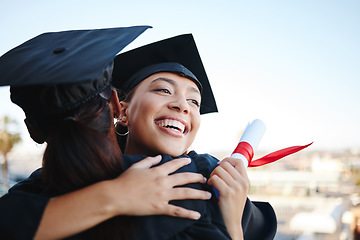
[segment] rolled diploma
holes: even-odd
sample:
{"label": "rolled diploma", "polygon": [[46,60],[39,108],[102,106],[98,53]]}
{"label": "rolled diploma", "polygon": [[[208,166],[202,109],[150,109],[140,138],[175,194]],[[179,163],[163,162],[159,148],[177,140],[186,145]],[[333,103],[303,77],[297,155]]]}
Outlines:
{"label": "rolled diploma", "polygon": [[[255,120],[248,124],[243,133],[242,137],[241,137],[237,147],[232,154],[231,157],[239,159],[241,159],[246,167],[247,167],[249,163],[253,159],[249,159],[247,158],[252,158],[258,146],[260,141],[264,134],[266,129],[266,127],[263,121],[259,119],[255,119]],[[244,153],[248,150],[242,148],[242,142],[248,143],[251,147],[252,154],[246,154]]]}

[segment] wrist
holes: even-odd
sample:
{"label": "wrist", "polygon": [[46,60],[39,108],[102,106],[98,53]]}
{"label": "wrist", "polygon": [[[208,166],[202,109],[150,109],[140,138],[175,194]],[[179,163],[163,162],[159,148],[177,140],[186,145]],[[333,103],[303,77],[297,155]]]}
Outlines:
{"label": "wrist", "polygon": [[244,240],[243,236],[243,232],[242,229],[239,231],[232,232],[232,235],[230,232],[231,239],[234,240]]}
{"label": "wrist", "polygon": [[96,194],[95,198],[98,199],[99,212],[102,215],[106,218],[111,218],[120,214],[118,211],[119,208],[116,205],[116,200],[114,194],[115,188],[113,188],[112,184],[112,180],[106,180],[95,184],[96,190]]}
{"label": "wrist", "polygon": [[232,221],[230,225],[230,223],[226,224],[227,229],[229,234],[230,235],[232,240],[243,240],[243,231],[241,223],[239,224],[234,221]]}

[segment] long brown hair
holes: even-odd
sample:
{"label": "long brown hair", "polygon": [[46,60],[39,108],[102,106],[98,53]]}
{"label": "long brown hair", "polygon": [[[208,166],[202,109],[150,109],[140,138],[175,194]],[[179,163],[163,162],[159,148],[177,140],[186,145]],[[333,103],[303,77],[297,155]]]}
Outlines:
{"label": "long brown hair", "polygon": [[[115,178],[123,171],[121,160],[121,151],[117,143],[108,136],[113,119],[108,100],[98,96],[83,104],[78,108],[67,114],[56,119],[48,120],[41,125],[42,131],[46,133],[46,137],[47,147],[44,154],[43,161],[43,172],[44,180],[50,191],[53,195],[58,195],[73,191],[99,181]],[[80,234],[87,239],[130,239],[134,237],[131,231],[131,217],[119,216],[108,220]]]}

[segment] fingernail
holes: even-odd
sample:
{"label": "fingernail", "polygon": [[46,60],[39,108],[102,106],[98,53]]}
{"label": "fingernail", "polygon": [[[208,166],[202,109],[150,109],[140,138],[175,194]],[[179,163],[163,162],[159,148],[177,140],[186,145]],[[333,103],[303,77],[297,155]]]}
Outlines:
{"label": "fingernail", "polygon": [[209,192],[207,192],[207,197],[209,200],[212,196],[213,195]]}
{"label": "fingernail", "polygon": [[196,220],[200,219],[201,215],[201,214],[197,212],[193,214],[193,218]]}
{"label": "fingernail", "polygon": [[189,158],[185,158],[185,162],[188,164],[192,163],[191,162],[191,159]]}

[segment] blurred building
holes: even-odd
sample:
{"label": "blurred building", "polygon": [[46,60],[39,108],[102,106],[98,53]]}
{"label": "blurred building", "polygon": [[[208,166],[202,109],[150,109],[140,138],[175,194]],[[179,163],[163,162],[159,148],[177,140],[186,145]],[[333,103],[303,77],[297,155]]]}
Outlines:
{"label": "blurred building", "polygon": [[356,217],[351,218],[351,220],[344,221],[344,216],[349,214],[360,202],[360,190],[354,179],[353,172],[354,167],[360,169],[360,152],[353,149],[341,152],[321,152],[307,151],[296,153],[278,161],[267,165],[255,168],[249,168],[248,173],[251,183],[249,194],[250,200],[269,201],[274,208],[276,212],[278,220],[278,231],[275,240],[350,240],[354,239],[354,231],[358,228],[360,234],[360,213],[359,216],[359,227],[356,229]]}

